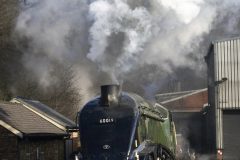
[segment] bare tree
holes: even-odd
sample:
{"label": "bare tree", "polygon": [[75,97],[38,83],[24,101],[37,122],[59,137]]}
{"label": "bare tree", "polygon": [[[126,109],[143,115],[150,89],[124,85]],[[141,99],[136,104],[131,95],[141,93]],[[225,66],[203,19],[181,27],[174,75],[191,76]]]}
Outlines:
{"label": "bare tree", "polygon": [[72,119],[74,119],[79,108],[79,104],[81,100],[81,97],[80,92],[74,85],[74,81],[76,80],[72,69],[72,66],[67,65],[65,66],[61,64],[56,63],[54,66],[54,70],[52,71],[51,75],[55,77],[56,79],[55,83],[50,85],[47,89],[44,89],[43,94],[44,95],[38,94],[38,99],[47,104],[56,110],[63,114]]}
{"label": "bare tree", "polygon": [[21,96],[25,98],[30,99],[38,100],[43,103],[49,106],[72,120],[75,119],[76,113],[78,112],[79,106],[81,99],[80,91],[74,86],[75,77],[73,73],[72,67],[68,65],[64,65],[57,63],[55,63],[52,71],[51,76],[56,80],[48,86],[44,86],[39,83],[37,78],[33,72],[22,69],[19,73],[14,75],[16,80],[13,84],[13,96]]}

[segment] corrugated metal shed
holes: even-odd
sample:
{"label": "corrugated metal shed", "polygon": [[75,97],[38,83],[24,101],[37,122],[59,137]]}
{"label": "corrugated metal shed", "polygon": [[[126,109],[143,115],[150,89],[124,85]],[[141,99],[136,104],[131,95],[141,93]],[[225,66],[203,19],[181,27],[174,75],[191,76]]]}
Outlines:
{"label": "corrugated metal shed", "polygon": [[[208,136],[213,137],[211,140],[214,145],[214,151],[219,150],[223,151],[223,158],[228,159],[224,156],[230,156],[229,151],[224,153],[224,149],[226,151],[234,145],[238,148],[240,147],[239,142],[236,141],[236,144],[231,144],[229,138],[230,136],[226,136],[228,131],[227,127],[233,126],[231,127],[240,135],[239,129],[240,130],[237,117],[240,115],[236,116],[234,115],[239,113],[240,107],[240,39],[238,36],[237,38],[227,39],[219,41],[215,41],[211,44],[206,60],[208,67],[208,82],[209,98],[209,102],[210,106],[208,110],[208,114],[206,122],[211,123],[211,127],[208,132]],[[234,114],[228,115],[228,111],[234,112]],[[231,156],[236,156],[237,154],[236,152],[235,155],[233,153]],[[229,120],[234,118],[235,116],[235,120]]]}
{"label": "corrugated metal shed", "polygon": [[213,52],[214,56],[213,60],[214,66],[214,81],[217,88],[217,94],[218,92],[216,99],[217,103],[216,104],[218,108],[225,109],[240,109],[240,54],[239,56],[240,49],[240,38],[235,38],[237,39],[232,39],[221,41],[219,41],[213,42]]}

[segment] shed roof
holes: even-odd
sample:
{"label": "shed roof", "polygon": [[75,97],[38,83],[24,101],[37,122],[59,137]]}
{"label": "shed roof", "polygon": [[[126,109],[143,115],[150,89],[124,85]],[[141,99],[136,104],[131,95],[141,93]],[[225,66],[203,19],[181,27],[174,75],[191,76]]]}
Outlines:
{"label": "shed roof", "polygon": [[163,105],[173,112],[197,112],[201,111],[206,103],[208,103],[208,97],[207,88],[203,89],[189,91],[179,92],[172,93],[160,94],[156,95],[156,101],[161,104]]}
{"label": "shed roof", "polygon": [[34,135],[66,135],[65,131],[60,129],[51,123],[27,108],[20,104],[16,104],[4,102],[0,102],[0,125],[11,131],[15,134],[21,137],[23,136],[21,135],[29,135],[27,136]]}
{"label": "shed roof", "polygon": [[187,91],[177,92],[165,93],[161,94],[157,94],[155,97],[157,101],[158,102],[162,104],[177,100],[182,98],[190,96],[194,94],[201,93],[199,92],[207,91],[207,88],[203,88],[205,89],[193,90]]}
{"label": "shed roof", "polygon": [[28,107],[34,111],[40,114],[48,120],[52,121],[60,125],[61,126],[63,126],[59,128],[71,128],[76,126],[75,122],[72,121],[61,114],[52,109],[48,106],[36,100],[30,100],[18,97],[12,99],[11,102],[15,102],[23,104],[26,107]]}

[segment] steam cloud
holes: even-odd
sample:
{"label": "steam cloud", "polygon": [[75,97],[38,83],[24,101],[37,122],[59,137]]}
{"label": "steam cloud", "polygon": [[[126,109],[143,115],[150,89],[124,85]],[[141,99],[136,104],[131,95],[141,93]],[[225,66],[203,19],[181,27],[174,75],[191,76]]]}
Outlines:
{"label": "steam cloud", "polygon": [[[173,78],[179,79],[179,72],[182,77],[189,77],[182,81],[189,82],[194,76],[200,79],[198,74],[204,72],[204,67],[203,57],[206,53],[210,40],[239,34],[239,16],[240,2],[233,0],[225,0],[220,3],[216,0],[155,0],[147,1],[141,0],[137,1],[133,0],[73,0],[69,1],[65,0],[29,0],[22,5],[22,9],[16,24],[16,32],[20,40],[24,39],[28,39],[28,47],[24,49],[24,53],[23,62],[26,68],[35,72],[43,86],[47,86],[54,82],[54,77],[51,76],[52,63],[56,61],[63,64],[69,64],[74,66],[75,73],[78,78],[76,85],[80,88],[84,95],[90,96],[100,84],[120,82],[125,82],[127,90],[137,91],[142,94],[154,94],[164,87],[166,83],[168,75],[174,74]],[[202,83],[196,82],[196,87],[205,87]],[[189,73],[182,72],[183,68],[188,68]],[[187,89],[194,89],[194,84]],[[187,75],[192,73],[192,78]]]}
{"label": "steam cloud", "polygon": [[[129,71],[137,60],[138,55],[144,50],[143,48],[146,42],[151,38],[152,34],[152,18],[146,8],[140,7],[134,9],[130,9],[130,6],[126,3],[122,1],[114,0],[116,1],[106,1],[100,0],[94,2],[90,4],[89,9],[89,14],[92,19],[93,17],[93,24],[90,30],[90,42],[91,46],[89,54],[86,56],[93,61],[97,62],[103,70],[117,73],[117,71]],[[118,41],[117,44],[112,44],[107,38],[114,34],[124,34],[122,46],[116,55],[115,61],[113,65],[109,66],[106,61],[109,58],[105,57],[113,54],[106,49],[110,45],[118,45]]]}

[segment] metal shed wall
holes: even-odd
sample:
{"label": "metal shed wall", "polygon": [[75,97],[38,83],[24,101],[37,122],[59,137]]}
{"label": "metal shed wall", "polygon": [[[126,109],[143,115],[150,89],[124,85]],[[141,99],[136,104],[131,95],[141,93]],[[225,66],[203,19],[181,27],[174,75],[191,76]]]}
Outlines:
{"label": "metal shed wall", "polygon": [[240,158],[240,154],[239,150],[240,144],[240,135],[239,137],[240,129],[239,125],[240,117],[240,111],[232,110],[226,110],[224,111],[223,112],[223,143],[224,141],[223,148],[223,159],[230,160],[235,160]]}
{"label": "metal shed wall", "polygon": [[[227,156],[231,151],[233,146],[236,146],[233,148],[239,148],[240,144],[230,140],[234,137],[234,135],[229,137],[228,134],[229,129],[227,127],[231,129],[235,128],[236,134],[240,135],[240,130],[238,126],[239,121],[229,121],[232,119],[231,116],[236,116],[232,114],[224,114],[230,111],[233,113],[238,113],[240,110],[240,38],[227,39],[229,40],[216,41],[212,43],[207,56],[206,57],[208,68],[208,79],[209,101],[210,106],[207,114],[210,116],[206,116],[206,122],[214,124],[214,128],[208,131],[208,135],[213,136],[215,133],[215,151],[219,150],[223,150],[223,156]],[[238,154],[236,152],[233,156]],[[225,148],[226,148],[226,152],[224,153]],[[230,127],[234,125],[236,127]]]}
{"label": "metal shed wall", "polygon": [[238,38],[239,39],[234,39],[223,41],[219,41],[214,43],[214,53],[215,75],[215,82],[217,86],[217,91],[218,93],[216,98],[217,104],[216,102],[217,108],[226,109],[240,109],[240,53],[240,39]]}

